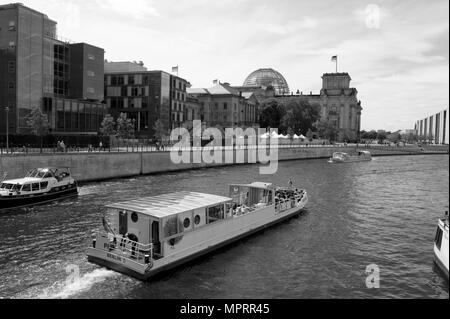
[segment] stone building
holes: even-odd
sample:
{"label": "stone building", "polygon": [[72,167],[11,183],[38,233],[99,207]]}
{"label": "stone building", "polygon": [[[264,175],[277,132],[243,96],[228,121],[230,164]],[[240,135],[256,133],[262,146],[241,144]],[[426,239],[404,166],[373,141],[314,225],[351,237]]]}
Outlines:
{"label": "stone building", "polygon": [[246,95],[239,91],[233,88],[227,83],[219,83],[209,89],[199,88],[191,88],[187,91],[190,95],[198,100],[200,104],[200,118],[205,125],[210,127],[229,128],[237,126],[242,127],[259,127],[257,113],[257,104],[251,93]]}

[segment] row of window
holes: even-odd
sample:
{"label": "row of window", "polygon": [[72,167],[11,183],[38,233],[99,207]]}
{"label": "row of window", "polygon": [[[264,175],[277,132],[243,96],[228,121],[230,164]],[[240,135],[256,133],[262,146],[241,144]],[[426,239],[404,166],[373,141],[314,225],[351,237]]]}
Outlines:
{"label": "row of window", "polygon": [[179,92],[173,91],[172,92],[172,98],[175,99],[183,101],[186,101],[186,97],[185,94]]}
{"label": "row of window", "polygon": [[[186,84],[181,82],[182,81],[178,81],[178,89],[184,91],[186,91]],[[177,80],[175,79],[173,79],[173,88],[176,89],[177,87]]]}

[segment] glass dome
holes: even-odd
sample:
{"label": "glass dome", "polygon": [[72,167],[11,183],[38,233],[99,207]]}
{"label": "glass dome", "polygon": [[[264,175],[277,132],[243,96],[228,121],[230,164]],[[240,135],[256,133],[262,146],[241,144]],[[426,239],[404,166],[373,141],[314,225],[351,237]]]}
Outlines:
{"label": "glass dome", "polygon": [[272,86],[274,89],[277,95],[289,94],[289,87],[284,77],[277,71],[270,68],[260,69],[255,71],[248,76],[244,82],[243,86],[262,86],[267,87]]}

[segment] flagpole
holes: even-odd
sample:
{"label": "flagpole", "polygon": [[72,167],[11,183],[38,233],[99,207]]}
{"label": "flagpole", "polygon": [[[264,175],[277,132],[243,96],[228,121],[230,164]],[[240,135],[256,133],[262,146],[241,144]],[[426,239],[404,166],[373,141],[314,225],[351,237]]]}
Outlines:
{"label": "flagpole", "polygon": [[336,56],[336,73],[338,73],[338,56]]}

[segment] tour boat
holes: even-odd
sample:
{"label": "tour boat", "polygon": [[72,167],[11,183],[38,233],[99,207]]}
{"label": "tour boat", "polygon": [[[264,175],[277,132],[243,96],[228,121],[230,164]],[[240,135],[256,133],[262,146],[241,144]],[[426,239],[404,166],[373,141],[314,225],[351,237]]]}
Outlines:
{"label": "tour boat", "polygon": [[434,244],[434,258],[435,262],[449,280],[449,219],[448,212],[446,212],[445,217],[439,220],[438,227],[436,233]]}
{"label": "tour boat", "polygon": [[308,202],[307,191],[293,188],[276,188],[272,184],[256,182],[248,185],[231,185],[229,197],[187,191],[137,199],[115,204],[107,205],[102,219],[103,225],[93,240],[92,245],[87,251],[88,261],[143,280],[228,244],[300,213]]}
{"label": "tour boat", "polygon": [[[37,168],[30,171],[23,179],[3,180],[0,184],[0,211],[9,209],[26,207],[74,196],[78,194],[77,182],[72,178],[69,168]],[[6,177],[6,173],[3,178]]]}
{"label": "tour boat", "polygon": [[371,161],[372,159],[371,153],[367,151],[358,151],[356,155],[349,155],[348,153],[338,152],[333,153],[333,157],[328,161],[331,163],[347,163],[354,162]]}

